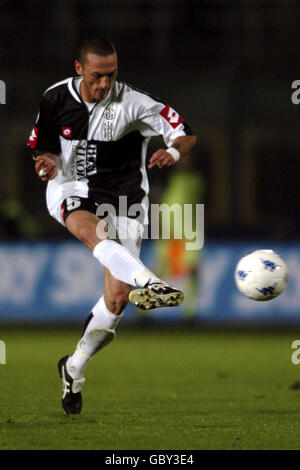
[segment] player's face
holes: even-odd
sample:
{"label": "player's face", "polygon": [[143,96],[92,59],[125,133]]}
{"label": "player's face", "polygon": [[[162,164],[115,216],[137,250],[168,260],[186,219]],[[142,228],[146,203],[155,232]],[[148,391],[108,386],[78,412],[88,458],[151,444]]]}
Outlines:
{"label": "player's face", "polygon": [[115,53],[108,56],[101,56],[91,53],[87,53],[84,62],[82,63],[75,61],[75,68],[77,73],[83,77],[81,88],[81,93],[84,100],[91,102],[97,102],[102,100],[107,97],[117,77],[117,56]]}

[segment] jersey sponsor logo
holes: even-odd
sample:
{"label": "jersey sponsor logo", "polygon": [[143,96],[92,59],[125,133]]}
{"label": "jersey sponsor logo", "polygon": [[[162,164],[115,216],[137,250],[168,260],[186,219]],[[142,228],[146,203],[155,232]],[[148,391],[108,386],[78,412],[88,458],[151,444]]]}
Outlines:
{"label": "jersey sponsor logo", "polygon": [[81,141],[81,142],[73,147],[73,158],[72,169],[74,176],[76,180],[86,180],[90,176],[97,174],[97,166],[96,162],[97,156],[97,144],[85,141]]}
{"label": "jersey sponsor logo", "polygon": [[168,105],[166,105],[160,113],[161,116],[165,118],[174,129],[177,127],[184,121],[182,117],[172,108]]}
{"label": "jersey sponsor logo", "polygon": [[34,149],[36,146],[38,135],[38,128],[35,126],[34,126],[29,137],[29,139],[28,144],[30,148]]}
{"label": "jersey sponsor logo", "polygon": [[72,138],[72,128],[70,127],[66,127],[62,126],[62,133],[64,137],[68,138]]}

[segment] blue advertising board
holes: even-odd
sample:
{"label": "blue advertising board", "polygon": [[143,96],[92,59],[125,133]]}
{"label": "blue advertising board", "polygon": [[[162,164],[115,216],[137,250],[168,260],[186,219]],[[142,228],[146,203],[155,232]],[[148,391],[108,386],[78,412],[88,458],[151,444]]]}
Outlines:
{"label": "blue advertising board", "polygon": [[[195,318],[200,324],[211,323],[260,322],[276,324],[283,323],[300,323],[300,245],[294,243],[284,244],[258,243],[207,243],[198,256]],[[102,267],[87,249],[77,241],[60,242],[0,243],[0,322],[83,322],[103,292],[104,271]],[[260,248],[274,249],[285,259],[289,270],[289,280],[286,290],[277,298],[267,302],[256,302],[246,298],[237,289],[234,282],[234,269],[240,258],[251,251]],[[185,318],[185,301],[181,307],[156,309],[148,312],[139,311],[131,305],[127,305],[123,322],[134,322],[141,314],[156,322],[177,322]],[[153,243],[149,241],[143,243],[142,258],[149,268],[155,270],[155,259]],[[188,279],[184,276],[165,280],[184,290]]]}

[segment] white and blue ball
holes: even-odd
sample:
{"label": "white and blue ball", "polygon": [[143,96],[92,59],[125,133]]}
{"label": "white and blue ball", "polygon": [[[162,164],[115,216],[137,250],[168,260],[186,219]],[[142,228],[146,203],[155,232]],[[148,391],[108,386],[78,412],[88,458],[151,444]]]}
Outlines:
{"label": "white and blue ball", "polygon": [[235,281],[240,292],[249,298],[258,301],[268,301],[280,295],[284,290],[288,281],[288,269],[286,263],[277,253],[272,250],[256,250],[240,259],[235,270]]}

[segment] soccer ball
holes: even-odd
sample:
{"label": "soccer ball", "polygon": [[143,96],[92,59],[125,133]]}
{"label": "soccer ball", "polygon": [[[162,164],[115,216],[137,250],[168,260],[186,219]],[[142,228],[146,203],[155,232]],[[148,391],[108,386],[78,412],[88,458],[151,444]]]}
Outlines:
{"label": "soccer ball", "polygon": [[265,301],[273,299],[282,293],[286,286],[288,279],[288,270],[285,262],[277,253],[272,250],[256,250],[240,259],[235,270],[235,281],[237,286],[241,293],[251,299],[259,301]]}

